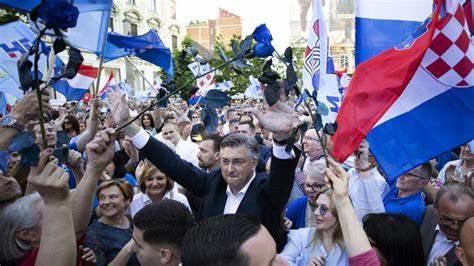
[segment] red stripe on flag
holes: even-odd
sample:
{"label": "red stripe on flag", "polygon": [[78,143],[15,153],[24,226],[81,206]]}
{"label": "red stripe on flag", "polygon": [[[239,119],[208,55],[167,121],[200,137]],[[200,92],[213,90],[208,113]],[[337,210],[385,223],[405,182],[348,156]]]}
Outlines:
{"label": "red stripe on flag", "polygon": [[405,50],[396,50],[392,48],[373,58],[359,65],[355,72],[343,101],[336,120],[338,127],[336,133],[332,138],[334,143],[333,154],[336,159],[340,162],[345,161],[355,150],[377,122],[400,96],[418,68],[431,42],[441,8],[442,0],[435,0],[436,8],[432,19],[428,26],[427,32],[417,39],[412,45],[412,47]]}
{"label": "red stripe on flag", "polygon": [[94,78],[96,78],[98,75],[98,68],[86,65],[81,65],[78,71],[78,73],[83,74],[81,75],[88,76]]}

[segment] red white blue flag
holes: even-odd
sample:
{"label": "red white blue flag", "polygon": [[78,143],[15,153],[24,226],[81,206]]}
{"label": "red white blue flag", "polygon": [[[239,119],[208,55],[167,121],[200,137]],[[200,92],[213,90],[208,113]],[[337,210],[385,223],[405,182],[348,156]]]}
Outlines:
{"label": "red white blue flag", "polygon": [[380,166],[389,178],[394,178],[445,152],[474,139],[474,46],[472,13],[472,0],[435,0],[435,8],[433,14],[403,43],[359,65],[351,81],[337,118],[338,128],[333,140],[334,144],[334,156],[340,161],[344,161],[358,146],[365,137],[370,144],[371,150]]}

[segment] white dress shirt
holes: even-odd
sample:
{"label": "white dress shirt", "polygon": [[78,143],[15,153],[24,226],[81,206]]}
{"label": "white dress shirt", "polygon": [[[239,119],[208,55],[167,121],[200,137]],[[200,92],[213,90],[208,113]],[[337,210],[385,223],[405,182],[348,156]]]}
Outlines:
{"label": "white dress shirt", "polygon": [[254,172],[252,177],[246,185],[235,195],[232,193],[230,188],[227,184],[226,195],[227,193],[227,198],[226,203],[224,209],[224,213],[222,214],[235,214],[248,189],[253,180],[255,179],[256,173]]}
{"label": "white dress shirt", "polygon": [[[133,199],[130,205],[130,209],[131,217],[134,217],[137,212],[147,205],[152,203],[152,202],[148,195],[145,193],[139,192],[141,193],[136,194]],[[184,205],[192,212],[188,201],[186,197],[177,191],[172,190],[168,192],[164,195],[163,199],[168,199],[177,201],[183,204]]]}
{"label": "white dress shirt", "polygon": [[384,213],[385,211],[383,199],[389,192],[389,187],[387,183],[377,170],[376,168],[369,170],[370,177],[366,179],[361,178],[358,171],[352,168],[348,172],[349,178],[349,186],[348,184],[349,195],[353,204],[356,214],[361,221],[366,214],[373,213]]}
{"label": "white dress shirt", "polygon": [[448,252],[454,247],[459,245],[459,241],[454,241],[448,240],[446,236],[440,229],[439,225],[437,225],[435,229],[436,233],[436,236],[431,249],[430,254],[427,261],[427,265],[429,266],[433,262],[436,257],[443,256]]}
{"label": "white dress shirt", "polygon": [[[256,175],[254,171],[253,176],[245,186],[234,196],[231,192],[228,185],[226,190],[227,198],[224,210],[224,214],[234,214],[237,210],[247,191],[251,183]],[[272,150],[273,156],[279,159],[284,160],[295,158],[295,154],[293,150],[289,153],[285,151],[285,146],[280,146],[274,143]],[[132,142],[138,149],[142,149],[146,144],[151,136],[142,128],[136,135],[131,138]]]}
{"label": "white dress shirt", "polygon": [[[199,167],[199,162],[197,156],[197,155],[199,151],[199,146],[195,143],[191,141],[180,139],[178,143],[175,147],[175,151],[178,156],[182,159],[187,161],[193,164],[194,166]],[[156,135],[154,137],[162,142],[163,138],[164,137]]]}

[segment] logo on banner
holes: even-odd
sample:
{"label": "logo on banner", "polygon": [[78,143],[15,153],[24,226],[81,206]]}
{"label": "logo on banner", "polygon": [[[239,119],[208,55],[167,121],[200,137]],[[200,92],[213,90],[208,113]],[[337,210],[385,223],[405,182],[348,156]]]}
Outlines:
{"label": "logo on banner", "polygon": [[463,8],[459,5],[456,10],[447,14],[439,23],[433,37],[432,42],[426,53],[421,65],[432,76],[445,85],[452,87],[467,87],[474,82],[474,77],[472,68],[471,53],[469,49],[470,45],[470,37],[466,25],[466,20],[463,14]]}
{"label": "logo on banner", "polygon": [[312,84],[314,89],[319,89],[319,73],[321,62],[321,56],[320,37],[319,22],[318,18],[313,25],[312,29],[314,33],[315,39],[314,46],[313,48],[307,47],[305,53],[305,58],[304,65],[306,72],[310,74],[312,80]]}
{"label": "logo on banner", "polygon": [[0,48],[11,58],[16,58],[27,52],[31,47],[30,41],[26,38],[22,38],[22,39],[8,43],[0,43]]}

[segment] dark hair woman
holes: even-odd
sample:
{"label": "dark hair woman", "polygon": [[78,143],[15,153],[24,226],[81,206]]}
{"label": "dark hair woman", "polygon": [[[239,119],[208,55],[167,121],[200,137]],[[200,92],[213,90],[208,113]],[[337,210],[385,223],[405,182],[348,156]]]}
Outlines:
{"label": "dark hair woman", "polygon": [[375,248],[381,264],[385,266],[395,266],[399,265],[410,266],[414,266],[425,265],[426,263],[422,246],[420,233],[416,225],[411,219],[404,215],[400,214],[394,214],[380,213],[378,214],[369,214],[364,217],[363,222],[363,226],[366,233],[373,248]]}

